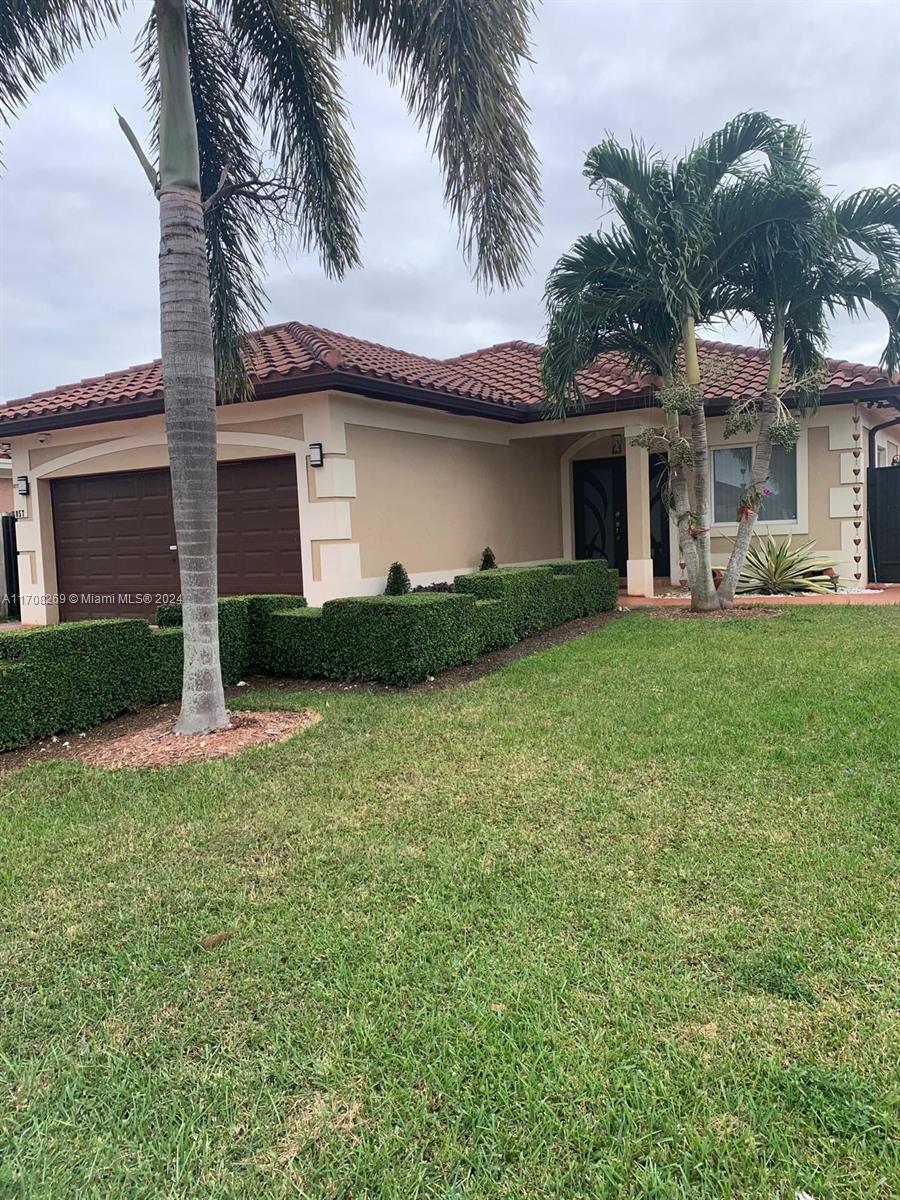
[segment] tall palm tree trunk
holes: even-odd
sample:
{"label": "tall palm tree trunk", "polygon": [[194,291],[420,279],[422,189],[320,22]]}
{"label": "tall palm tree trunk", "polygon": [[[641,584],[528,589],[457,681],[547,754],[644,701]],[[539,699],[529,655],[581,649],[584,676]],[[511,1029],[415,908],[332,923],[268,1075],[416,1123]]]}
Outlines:
{"label": "tall palm tree trunk", "polygon": [[723,580],[718,590],[724,604],[733,603],[738,581],[745,562],[757,520],[761,489],[769,480],[772,451],[771,429],[775,418],[784,357],[784,326],[780,323],[773,332],[766,394],[760,406],[759,423],[749,485],[744,495],[738,530]]}
{"label": "tall palm tree trunk", "polygon": [[[694,523],[688,534],[696,553],[684,554],[691,592],[691,608],[695,611],[710,611],[721,607],[712,576],[710,531],[711,521],[709,454],[704,398],[701,393],[700,401],[691,415],[691,437],[693,468],[693,487],[695,504]],[[695,321],[693,316],[684,316],[682,327],[686,382],[693,387],[702,388],[696,342]]]}
{"label": "tall palm tree trunk", "polygon": [[161,345],[165,401],[165,415],[183,607],[184,668],[181,711],[175,730],[186,735],[229,727],[224,697],[219,654],[217,556],[217,487],[214,353],[210,316],[209,287],[196,125],[190,86],[184,0],[155,0],[161,81],[160,138],[160,249],[159,256]]}

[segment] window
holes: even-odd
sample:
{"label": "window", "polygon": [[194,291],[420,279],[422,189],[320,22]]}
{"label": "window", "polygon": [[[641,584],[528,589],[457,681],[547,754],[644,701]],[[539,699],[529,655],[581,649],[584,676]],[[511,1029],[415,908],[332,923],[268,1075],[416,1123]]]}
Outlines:
{"label": "window", "polygon": [[[718,524],[735,523],[738,519],[738,507],[750,479],[753,451],[748,445],[714,449],[713,454],[713,503],[714,521]],[[797,477],[796,448],[787,449],[773,445],[769,479],[766,486],[771,493],[762,499],[759,520],[764,521],[795,521],[797,517]]]}

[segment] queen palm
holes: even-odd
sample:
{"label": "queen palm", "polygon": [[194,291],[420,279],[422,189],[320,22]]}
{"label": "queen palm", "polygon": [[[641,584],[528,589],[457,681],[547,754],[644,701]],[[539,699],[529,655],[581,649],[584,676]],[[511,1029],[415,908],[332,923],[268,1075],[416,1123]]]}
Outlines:
{"label": "queen palm", "polygon": [[[338,276],[359,263],[358,223],[361,189],[347,130],[336,57],[348,49],[385,68],[429,137],[444,174],[446,202],[459,225],[462,248],[479,283],[517,284],[526,267],[537,216],[538,176],[516,73],[527,52],[528,0],[481,0],[461,5],[438,0],[153,0],[139,56],[156,119],[152,152],[146,154],[126,122],[121,122],[158,199],[160,219],[160,313],[166,425],[184,611],[185,666],[178,732],[194,733],[228,726],[219,662],[217,594],[216,384],[221,400],[243,395],[249,386],[241,350],[245,331],[260,323],[265,299],[260,278],[263,242],[269,233],[295,235],[304,247],[316,247],[326,271]],[[133,0],[0,0],[0,111],[8,119],[48,74],[117,25]]]}
{"label": "queen palm", "polygon": [[[647,444],[670,454],[670,499],[696,610],[718,607],[711,566],[708,444],[703,389],[696,343],[696,326],[724,313],[723,281],[731,267],[745,259],[748,244],[761,245],[760,231],[774,246],[788,229],[796,252],[807,252],[812,206],[807,180],[765,178],[751,167],[760,153],[774,161],[783,153],[784,128],[765,113],[741,114],[676,162],[669,162],[635,142],[626,147],[609,137],[590,152],[583,170],[591,185],[608,200],[618,221],[610,229],[582,237],[550,274],[546,294],[550,318],[543,367],[546,414],[555,417],[582,403],[576,374],[603,350],[622,349],[636,366],[662,377],[661,403],[666,414],[666,428],[647,433]],[[690,437],[682,434],[681,417],[690,419]]]}

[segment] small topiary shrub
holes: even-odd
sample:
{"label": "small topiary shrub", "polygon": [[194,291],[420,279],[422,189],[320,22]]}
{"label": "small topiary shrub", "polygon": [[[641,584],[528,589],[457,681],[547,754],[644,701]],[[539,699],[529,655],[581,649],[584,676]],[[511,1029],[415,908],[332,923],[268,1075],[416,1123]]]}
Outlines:
{"label": "small topiary shrub", "polygon": [[387,577],[384,595],[389,596],[399,596],[409,594],[410,590],[410,581],[407,571],[400,562],[394,562],[390,566]]}
{"label": "small topiary shrub", "polygon": [[497,568],[496,558],[492,548],[488,546],[483,551],[479,570],[482,571],[492,570]]}
{"label": "small topiary shrub", "polygon": [[368,679],[401,686],[406,686],[459,664],[474,661],[479,649],[475,623],[475,599],[467,595],[420,594],[397,597],[364,597],[329,601],[323,607],[323,622],[328,648],[330,674],[343,679]]}

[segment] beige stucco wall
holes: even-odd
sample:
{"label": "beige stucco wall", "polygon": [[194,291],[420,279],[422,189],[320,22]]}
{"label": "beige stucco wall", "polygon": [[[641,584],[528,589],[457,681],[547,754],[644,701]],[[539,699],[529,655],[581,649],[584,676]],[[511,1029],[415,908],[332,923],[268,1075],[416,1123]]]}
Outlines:
{"label": "beige stucco wall", "polygon": [[347,452],[356,464],[357,496],[350,501],[353,535],[359,544],[364,577],[384,576],[391,562],[399,559],[412,574],[477,566],[482,549],[489,544],[501,562],[524,562],[560,556],[562,549],[559,504],[559,453],[547,441],[516,441],[500,445],[355,425],[347,425]]}
{"label": "beige stucco wall", "polygon": [[[218,409],[221,460],[288,454],[296,456],[305,593],[312,605],[334,596],[379,592],[390,562],[399,558],[419,583],[476,567],[483,547],[490,544],[501,562],[530,562],[573,553],[571,478],[573,459],[611,456],[613,436],[621,438],[629,484],[629,578],[641,579],[640,565],[651,568],[646,503],[636,519],[632,507],[646,498],[646,453],[630,443],[644,424],[660,424],[659,410],[577,416],[567,421],[518,425],[334,392],[261,401]],[[17,526],[25,620],[42,624],[58,618],[50,483],[56,477],[164,466],[167,460],[163,417],[159,415],[10,438],[13,476],[28,475],[31,494],[15,506],[25,511]],[[822,407],[804,426],[798,453],[799,519],[789,527],[762,524],[761,530],[816,539],[819,550],[835,558],[844,577],[852,576],[855,464],[851,405]],[[712,546],[718,562],[728,556],[733,528],[716,528]],[[308,465],[308,443],[322,442],[325,464],[316,470]],[[710,445],[726,445],[721,418],[710,422]],[[885,411],[862,412],[863,450],[866,426],[887,418]]]}

